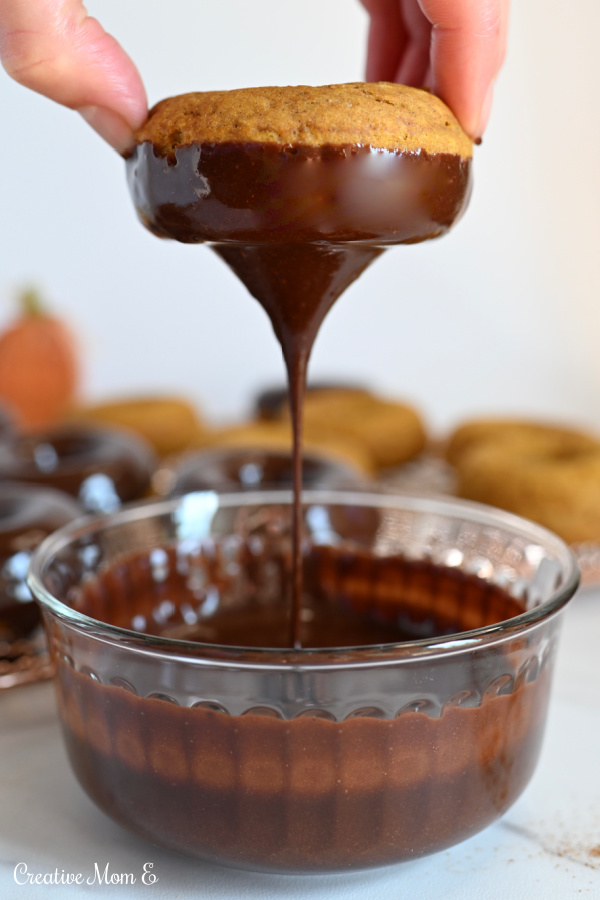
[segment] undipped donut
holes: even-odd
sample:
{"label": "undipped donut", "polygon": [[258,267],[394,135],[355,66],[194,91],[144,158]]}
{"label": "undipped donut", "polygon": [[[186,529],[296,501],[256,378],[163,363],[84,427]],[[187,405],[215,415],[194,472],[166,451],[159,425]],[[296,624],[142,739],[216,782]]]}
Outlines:
{"label": "undipped donut", "polygon": [[448,442],[447,457],[456,468],[458,475],[457,493],[462,497],[505,509],[540,523],[556,533],[569,543],[600,541],[600,440],[587,433],[564,427],[524,421],[523,420],[475,420],[458,428]]}

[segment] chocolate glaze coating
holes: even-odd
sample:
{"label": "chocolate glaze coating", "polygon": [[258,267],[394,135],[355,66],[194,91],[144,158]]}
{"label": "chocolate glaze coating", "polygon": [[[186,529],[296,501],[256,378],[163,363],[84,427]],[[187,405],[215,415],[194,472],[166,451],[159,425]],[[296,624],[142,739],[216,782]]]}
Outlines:
{"label": "chocolate glaze coating", "polygon": [[395,152],[357,145],[320,148],[270,144],[195,144],[181,147],[164,158],[147,141],[137,146],[127,161],[127,175],[134,205],[143,223],[157,235],[188,243],[233,241],[242,243],[365,242],[379,245],[416,242],[441,235],[452,226],[467,206],[471,189],[471,161],[457,155]]}
{"label": "chocolate glaze coating", "polygon": [[[239,489],[254,490],[265,487],[291,487],[293,479],[293,459],[289,452],[281,451],[235,448],[211,449],[183,456],[174,469],[172,486],[169,492],[172,496],[200,490],[234,490]],[[360,486],[365,483],[353,468],[342,463],[314,453],[304,453],[302,462],[303,468],[303,483],[305,487],[343,487]]]}
{"label": "chocolate glaze coating", "polygon": [[15,436],[0,442],[0,481],[18,480],[24,482],[54,487],[79,498],[85,508],[91,511],[112,511],[121,503],[140,498],[148,488],[155,465],[154,453],[146,442],[134,435],[122,430],[78,424],[71,424],[25,436]]}
{"label": "chocolate glaze coating", "polygon": [[30,557],[33,551],[47,535],[83,514],[83,508],[72,497],[60,491],[45,487],[16,483],[0,483],[0,640],[12,641],[30,634],[40,622],[40,612],[25,582]]}
{"label": "chocolate glaze coating", "polygon": [[302,588],[300,495],[302,482],[301,452],[303,395],[309,356],[322,321],[337,298],[389,244],[417,242],[443,235],[460,217],[469,200],[471,188],[471,158],[452,153],[378,149],[360,144],[311,146],[296,144],[233,142],[184,144],[165,155],[148,140],[137,145],[127,162],[128,183],[139,218],[154,234],[188,243],[209,242],[266,310],[280,344],[287,368],[294,439],[294,522],[293,609],[290,644],[299,645]]}

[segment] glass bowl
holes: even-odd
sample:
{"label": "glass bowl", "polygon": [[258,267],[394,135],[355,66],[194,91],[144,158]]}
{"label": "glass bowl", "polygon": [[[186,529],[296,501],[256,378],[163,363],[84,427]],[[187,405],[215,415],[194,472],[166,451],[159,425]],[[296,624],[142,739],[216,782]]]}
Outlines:
{"label": "glass bowl", "polygon": [[[502,815],[524,789],[535,767],[543,735],[561,615],[579,580],[572,554],[557,536],[513,515],[461,501],[375,493],[314,490],[303,493],[305,586],[315,603],[306,605],[306,647],[289,650],[270,637],[265,649],[263,625],[285,618],[288,604],[291,492],[219,493],[207,491],[140,506],[63,528],[45,541],[33,558],[28,583],[42,607],[55,667],[59,711],[72,768],[88,795],[117,822],[158,844],[222,864],[265,872],[337,872],[401,862],[459,843]],[[358,623],[358,629],[333,635],[337,646],[326,647],[331,632],[311,635],[311,619],[324,609],[334,621]],[[365,633],[371,644],[340,646]]]}

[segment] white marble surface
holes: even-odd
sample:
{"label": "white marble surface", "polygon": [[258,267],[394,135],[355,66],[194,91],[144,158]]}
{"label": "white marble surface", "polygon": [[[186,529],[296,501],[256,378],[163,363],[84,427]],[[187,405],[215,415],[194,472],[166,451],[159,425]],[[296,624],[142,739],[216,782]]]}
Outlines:
{"label": "white marble surface", "polygon": [[[346,876],[287,877],[232,871],[178,857],[156,848],[128,834],[99,812],[74,781],[63,748],[50,684],[7,690],[0,697],[0,897],[4,900],[39,898],[106,898],[144,896],[162,898],[221,900],[338,900],[395,898],[461,900],[564,900],[575,896],[600,897],[600,778],[598,772],[600,740],[600,590],[587,590],[576,596],[566,615],[543,753],[535,776],[523,795],[502,820],[454,849],[408,864]],[[15,879],[15,865],[24,862],[29,872],[44,875],[60,872],[79,874],[93,883],[80,885],[20,885]],[[136,881],[120,885],[94,882],[95,866],[102,872],[135,877]],[[143,864],[152,863],[151,873],[159,879],[152,885],[142,883]]]}

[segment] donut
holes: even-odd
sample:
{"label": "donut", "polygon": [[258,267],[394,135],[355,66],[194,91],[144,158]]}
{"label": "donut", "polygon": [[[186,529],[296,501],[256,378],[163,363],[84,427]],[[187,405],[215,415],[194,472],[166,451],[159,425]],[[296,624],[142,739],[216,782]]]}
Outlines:
{"label": "donut", "polygon": [[[285,386],[279,386],[264,389],[257,395],[254,404],[254,417],[260,421],[271,421],[281,419],[288,407],[289,397],[289,389]],[[338,392],[342,391],[365,392],[366,388],[356,385],[331,381],[333,382],[312,382],[306,385],[305,396],[317,392],[325,390],[330,391],[334,390]]]}
{"label": "donut", "polygon": [[459,465],[461,459],[475,446],[487,443],[496,444],[509,442],[514,445],[526,446],[532,442],[550,440],[559,444],[564,441],[566,449],[570,448],[574,441],[580,444],[589,443],[594,446],[597,439],[579,430],[552,423],[514,418],[477,418],[462,423],[452,432],[445,443],[444,454],[447,461],[454,465]]}
{"label": "donut", "polygon": [[40,623],[39,609],[25,581],[31,554],[46,536],[84,513],[81,505],[71,496],[55,489],[22,483],[0,483],[0,643],[5,641],[12,642],[30,635]]}
{"label": "donut", "polygon": [[[196,443],[196,449],[215,448],[235,448],[247,450],[282,451],[289,453],[292,447],[292,431],[288,421],[253,421],[230,426],[203,435]],[[360,475],[369,477],[374,474],[372,458],[361,442],[350,437],[345,437],[338,434],[307,434],[305,431],[303,445],[304,452],[315,452],[324,457],[339,461],[350,467]]]}
{"label": "donut", "polygon": [[472,142],[443,102],[428,91],[382,82],[311,86],[281,86],[189,93],[161,100],[135,135],[135,145],[127,160],[128,185],[140,220],[155,234],[193,244],[204,241],[254,243],[377,241],[378,245],[420,241],[446,233],[466,208],[471,188]]}
{"label": "donut", "polygon": [[[347,441],[361,445],[369,462],[368,467],[371,472],[402,465],[413,459],[425,448],[427,441],[426,429],[421,416],[416,409],[407,404],[381,398],[364,388],[323,383],[312,386],[306,391],[304,403],[304,433],[307,440],[332,439],[343,443]],[[274,390],[259,396],[256,407],[260,416],[259,421],[289,421],[289,408],[285,394]]]}
{"label": "donut", "polygon": [[[284,450],[249,449],[230,447],[185,454],[173,468],[172,481],[169,493],[174,496],[192,491],[213,489],[220,490],[254,490],[266,488],[293,487],[293,464],[291,452]],[[313,451],[302,454],[302,479],[304,488],[339,488],[362,487],[366,483],[354,467],[328,456]]]}
{"label": "donut", "polygon": [[571,544],[600,540],[600,440],[585,432],[548,424],[513,420],[487,420],[467,423],[455,432],[449,440],[446,453],[457,469],[457,492],[461,497],[502,508],[542,524]]}
{"label": "donut", "polygon": [[152,448],[140,437],[124,430],[76,423],[68,423],[58,427],[22,436],[17,436],[0,441],[0,482],[17,481],[54,487],[78,498],[86,510],[93,512],[111,512],[123,503],[138,499],[148,490],[155,465],[155,457]]}
{"label": "donut", "polygon": [[70,418],[75,421],[90,422],[106,426],[129,429],[139,434],[152,445],[159,456],[165,456],[185,450],[205,428],[198,412],[186,399],[173,396],[144,396],[119,399],[82,407],[74,412]]}
{"label": "donut", "polygon": [[407,404],[384,399],[363,390],[341,389],[322,390],[308,394],[304,404],[304,432],[306,440],[333,439],[343,443],[349,441],[360,445],[370,461],[370,468],[374,471],[401,465],[412,459],[424,449],[427,441],[426,429],[422,418],[415,408]]}

